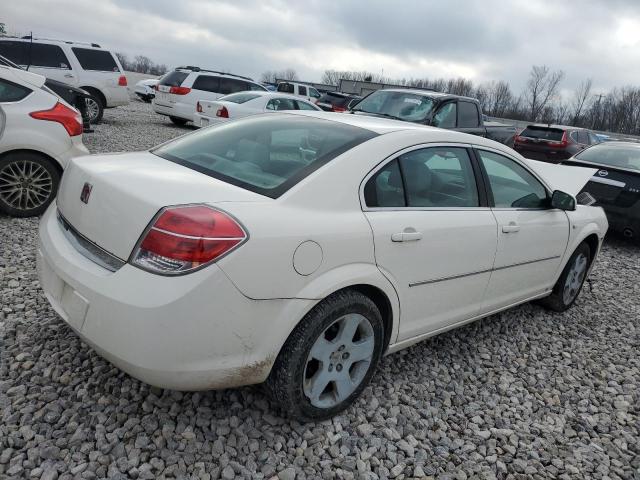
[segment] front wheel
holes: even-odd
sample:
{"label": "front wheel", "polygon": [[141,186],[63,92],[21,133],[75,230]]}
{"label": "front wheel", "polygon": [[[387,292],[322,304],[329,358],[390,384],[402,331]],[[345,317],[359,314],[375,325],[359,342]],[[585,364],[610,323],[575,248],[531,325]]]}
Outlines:
{"label": "front wheel", "polygon": [[558,312],[562,312],[571,307],[577,298],[582,288],[585,281],[591,260],[591,254],[589,246],[585,243],[581,243],[574,252],[567,263],[560,277],[554,286],[551,295],[540,300],[539,303],[545,307]]}
{"label": "front wheel", "polygon": [[285,343],[275,363],[266,385],[270,397],[286,415],[301,421],[319,421],[329,418],[346,409],[354,402],[369,382],[382,355],[384,336],[384,328],[380,312],[371,299],[356,291],[342,291],[332,295],[316,306],[299,324]]}

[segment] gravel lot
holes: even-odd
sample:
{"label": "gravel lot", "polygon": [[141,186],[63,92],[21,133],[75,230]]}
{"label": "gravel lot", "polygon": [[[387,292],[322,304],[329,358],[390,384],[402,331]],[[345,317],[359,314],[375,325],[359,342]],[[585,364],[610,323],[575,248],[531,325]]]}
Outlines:
{"label": "gravel lot", "polygon": [[[321,424],[299,424],[273,416],[269,403],[257,387],[217,392],[185,393],[152,388],[117,370],[82,343],[52,310],[39,289],[35,266],[37,219],[18,220],[0,216],[0,478],[83,479],[106,478],[271,478],[277,475],[280,479],[471,478],[631,478],[640,479],[640,285],[640,248],[612,237],[608,240],[592,277],[592,289],[586,287],[574,308],[564,314],[551,314],[534,305],[525,305],[440,336],[385,359],[362,399],[348,413]],[[188,131],[152,113],[149,105],[134,101],[129,107],[105,111],[105,122],[84,140],[93,153],[143,149]]]}

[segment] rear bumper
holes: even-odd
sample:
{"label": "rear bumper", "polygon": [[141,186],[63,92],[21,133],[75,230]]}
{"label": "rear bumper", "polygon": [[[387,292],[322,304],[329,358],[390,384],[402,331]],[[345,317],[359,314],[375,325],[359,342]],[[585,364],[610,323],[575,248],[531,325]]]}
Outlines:
{"label": "rear bumper", "polygon": [[194,125],[200,127],[206,127],[220,124],[224,123],[229,120],[224,118],[206,116],[198,113],[194,114]]}
{"label": "rear bumper", "polygon": [[572,154],[570,152],[563,150],[532,150],[516,144],[513,148],[524,157],[529,159],[543,161],[551,163],[558,163],[564,160],[571,158]]}
{"label": "rear bumper", "polygon": [[187,104],[166,102],[159,102],[156,96],[153,102],[153,108],[156,113],[163,115],[177,117],[189,121],[194,121],[195,111],[195,107]]}
{"label": "rear bumper", "polygon": [[268,375],[281,345],[289,332],[276,332],[292,305],[306,308],[308,300],[251,300],[241,294],[216,265],[179,277],[166,277],[152,274],[127,264],[115,272],[104,269],[78,252],[63,234],[56,215],[57,206],[55,201],[44,215],[40,223],[37,262],[38,276],[46,297],[54,309],[73,330],[102,356],[127,373],[147,383],[164,388],[183,390],[219,389],[263,382]]}

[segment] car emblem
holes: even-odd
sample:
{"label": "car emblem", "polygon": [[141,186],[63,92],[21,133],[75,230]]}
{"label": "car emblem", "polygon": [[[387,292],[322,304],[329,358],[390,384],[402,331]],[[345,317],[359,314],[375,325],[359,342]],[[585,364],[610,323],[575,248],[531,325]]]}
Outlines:
{"label": "car emblem", "polygon": [[85,182],[81,192],[80,199],[83,203],[88,204],[92,189],[92,184]]}
{"label": "car emblem", "polygon": [[606,177],[608,175],[608,171],[604,170],[600,170],[599,172],[598,170],[598,175],[602,177]]}

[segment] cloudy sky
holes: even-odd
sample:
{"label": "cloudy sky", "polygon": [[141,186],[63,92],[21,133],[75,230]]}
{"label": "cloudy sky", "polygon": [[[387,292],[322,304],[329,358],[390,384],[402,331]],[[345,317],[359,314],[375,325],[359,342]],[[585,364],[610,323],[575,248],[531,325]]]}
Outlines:
{"label": "cloudy sky", "polygon": [[584,78],[593,77],[596,94],[617,85],[640,84],[640,0],[567,0],[560,2],[545,0],[361,0],[288,1],[276,0],[22,0],[12,2],[4,0],[0,18],[10,33],[24,34],[32,31],[38,36],[96,42],[131,56],[141,54],[166,65],[195,64],[258,78],[264,70],[294,68],[302,80],[319,81],[324,69],[368,70],[392,77],[466,77],[475,81],[508,80],[517,92],[524,84],[532,64],[543,64],[566,71],[563,89],[571,90]]}

